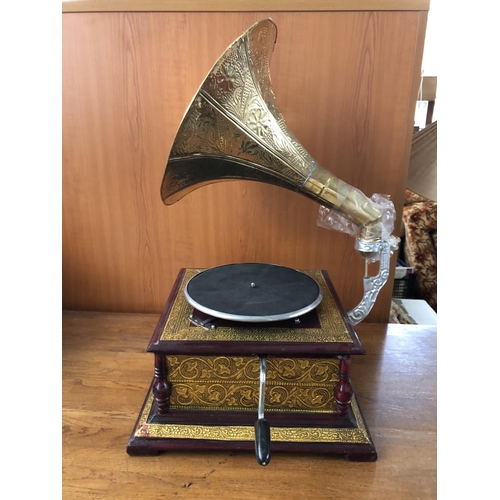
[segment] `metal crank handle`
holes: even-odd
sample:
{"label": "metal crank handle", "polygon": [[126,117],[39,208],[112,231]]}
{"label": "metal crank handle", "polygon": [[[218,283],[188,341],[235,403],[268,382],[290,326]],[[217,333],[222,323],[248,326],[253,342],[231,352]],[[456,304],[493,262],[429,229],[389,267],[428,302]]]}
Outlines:
{"label": "metal crank handle", "polygon": [[255,450],[257,462],[262,466],[266,466],[270,461],[271,456],[270,439],[270,425],[268,421],[264,419],[265,384],[266,378],[266,355],[260,355],[260,388],[259,395],[258,418],[255,424]]}

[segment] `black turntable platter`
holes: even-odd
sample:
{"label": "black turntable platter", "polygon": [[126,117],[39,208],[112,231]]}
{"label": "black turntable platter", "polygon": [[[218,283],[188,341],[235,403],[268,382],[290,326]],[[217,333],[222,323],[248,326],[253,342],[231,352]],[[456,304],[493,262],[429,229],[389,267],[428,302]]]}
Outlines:
{"label": "black turntable platter", "polygon": [[298,317],[316,308],[323,298],[321,288],[315,280],[304,273],[287,267],[261,263],[237,263],[211,268],[203,271],[191,278],[184,290],[187,301],[197,310],[216,318],[246,322],[263,322],[278,321]]}

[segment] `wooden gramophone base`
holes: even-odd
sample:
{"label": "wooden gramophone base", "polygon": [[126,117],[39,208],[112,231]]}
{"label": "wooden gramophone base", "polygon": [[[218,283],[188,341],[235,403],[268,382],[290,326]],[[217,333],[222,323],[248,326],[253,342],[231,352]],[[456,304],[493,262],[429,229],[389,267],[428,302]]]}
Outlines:
{"label": "wooden gramophone base", "polygon": [[255,450],[255,426],[259,394],[259,355],[267,358],[267,377],[265,393],[264,416],[271,426],[271,452],[319,453],[343,456],[352,461],[376,461],[377,455],[350,379],[350,356],[364,354],[364,350],[352,325],[348,319],[325,271],[306,271],[321,287],[323,299],[317,308],[301,317],[299,323],[292,319],[269,324],[244,324],[216,319],[214,330],[192,325],[190,314],[200,315],[187,301],[183,292],[185,285],[200,270],[182,269],[147,349],[154,355],[154,377],[128,444],[127,451],[129,455],[149,455],[170,450]]}
{"label": "wooden gramophone base", "polygon": [[[250,412],[202,411],[173,411],[166,415],[155,414],[155,406],[152,388],[150,388],[142,409],[127,446],[127,454],[134,456],[143,456],[156,455],[164,451],[199,450],[231,450],[254,451],[255,447],[254,432],[255,413]],[[377,461],[377,454],[359,407],[355,393],[353,394],[347,418],[340,418],[335,415],[283,415],[269,414],[265,416],[271,423],[271,440],[272,452],[316,453],[342,456],[351,461]],[[275,420],[279,420],[279,426],[272,425]]]}

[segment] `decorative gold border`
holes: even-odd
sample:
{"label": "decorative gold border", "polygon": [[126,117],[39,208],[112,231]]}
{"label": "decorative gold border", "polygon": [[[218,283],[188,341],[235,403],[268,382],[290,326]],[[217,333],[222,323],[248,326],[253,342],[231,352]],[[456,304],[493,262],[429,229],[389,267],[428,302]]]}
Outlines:
{"label": "decorative gold border", "polygon": [[[148,395],[147,402],[142,413],[134,435],[143,438],[184,439],[226,441],[255,441],[254,426],[219,426],[184,424],[148,424],[147,420],[153,401],[153,396],[151,390]],[[271,427],[271,441],[282,442],[325,443],[371,443],[355,397],[353,396],[351,404],[358,428],[281,427]]]}
{"label": "decorative gold border", "polygon": [[262,341],[285,342],[321,342],[336,343],[340,342],[353,343],[351,336],[340,313],[321,271],[302,271],[317,281],[323,292],[323,299],[316,309],[321,326],[321,328],[307,328],[247,327],[219,327],[208,332],[204,328],[191,326],[189,317],[193,309],[184,296],[184,289],[189,279],[203,270],[201,269],[187,269],[179,288],[160,338],[161,341]]}

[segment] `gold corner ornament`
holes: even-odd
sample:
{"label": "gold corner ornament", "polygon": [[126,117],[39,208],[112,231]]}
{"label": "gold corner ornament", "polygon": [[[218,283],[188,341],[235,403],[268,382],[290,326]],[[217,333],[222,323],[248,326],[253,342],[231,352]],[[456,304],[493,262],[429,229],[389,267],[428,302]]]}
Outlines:
{"label": "gold corner ornament", "polygon": [[[147,419],[153,403],[153,395],[150,391],[134,435],[143,438],[178,439],[208,440],[221,441],[248,441],[253,442],[255,438],[255,431],[253,426],[232,425],[221,425],[217,426],[189,424],[168,424],[148,423]],[[271,440],[278,442],[313,443],[343,443],[370,444],[370,439],[365,426],[355,397],[353,396],[351,403],[356,422],[357,428],[285,427],[271,427]]]}
{"label": "gold corner ornament", "polygon": [[304,342],[353,343],[353,341],[321,271],[302,271],[315,280],[321,288],[323,295],[323,299],[316,309],[321,328],[281,328],[272,326],[260,327],[247,326],[237,327],[217,327],[208,334],[204,328],[192,326],[189,317],[194,308],[186,301],[183,291],[188,281],[195,275],[202,271],[202,269],[187,269],[185,273],[173,303],[171,311],[161,334],[160,341],[260,341],[287,342]]}

